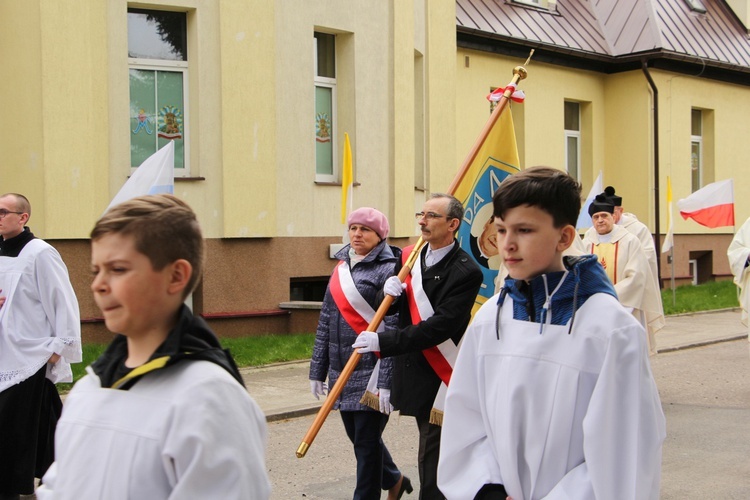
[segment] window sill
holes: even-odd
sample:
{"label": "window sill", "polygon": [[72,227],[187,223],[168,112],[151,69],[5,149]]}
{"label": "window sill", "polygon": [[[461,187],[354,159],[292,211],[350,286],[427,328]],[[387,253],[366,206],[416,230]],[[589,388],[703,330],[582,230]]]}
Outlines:
{"label": "window sill", "polygon": [[297,309],[320,310],[322,307],[322,302],[318,301],[291,301],[289,302],[283,302],[279,304],[279,308],[284,310],[293,309]]}
{"label": "window sill", "polygon": [[201,176],[193,177],[188,176],[190,177],[174,177],[174,181],[176,182],[180,181],[181,182],[204,181],[206,180],[206,178]]}
{"label": "window sill", "polygon": [[[315,184],[321,186],[336,186],[341,187],[343,183],[339,182],[330,182],[318,181],[314,181]],[[358,187],[362,184],[358,182],[354,182],[353,185],[354,187]]]}

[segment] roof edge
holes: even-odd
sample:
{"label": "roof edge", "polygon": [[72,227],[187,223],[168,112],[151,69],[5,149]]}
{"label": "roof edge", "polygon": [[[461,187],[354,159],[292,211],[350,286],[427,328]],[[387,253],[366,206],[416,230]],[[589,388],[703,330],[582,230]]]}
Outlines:
{"label": "roof edge", "polygon": [[457,30],[457,47],[526,59],[531,49],[534,49],[533,61],[608,74],[612,74],[640,69],[644,60],[649,67],[746,86],[750,86],[750,67],[741,66],[658,49],[624,55],[614,56],[589,52],[527,40],[523,40],[459,26]]}

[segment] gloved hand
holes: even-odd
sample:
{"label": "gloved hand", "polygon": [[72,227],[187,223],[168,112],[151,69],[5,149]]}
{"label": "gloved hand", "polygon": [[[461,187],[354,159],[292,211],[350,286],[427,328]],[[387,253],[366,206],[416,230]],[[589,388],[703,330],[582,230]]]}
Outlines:
{"label": "gloved hand", "polygon": [[380,350],[378,333],[367,331],[363,331],[358,336],[352,347],[356,349],[361,355],[369,352],[379,352]]}
{"label": "gloved hand", "polygon": [[391,392],[390,389],[385,389],[381,388],[379,391],[379,411],[385,414],[389,414],[393,411],[393,407],[390,402],[390,396]]}
{"label": "gloved hand", "polygon": [[318,401],[320,396],[326,396],[328,388],[326,383],[322,381],[310,380],[310,385],[312,394]]}
{"label": "gloved hand", "polygon": [[393,297],[399,297],[403,291],[406,287],[406,283],[402,283],[397,276],[392,276],[386,280],[383,289],[384,293]]}

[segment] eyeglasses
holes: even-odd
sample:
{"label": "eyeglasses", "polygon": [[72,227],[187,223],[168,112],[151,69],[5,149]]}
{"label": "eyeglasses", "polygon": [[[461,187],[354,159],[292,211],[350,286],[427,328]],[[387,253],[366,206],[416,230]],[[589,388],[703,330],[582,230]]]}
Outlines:
{"label": "eyeglasses", "polygon": [[12,213],[15,214],[22,214],[25,212],[9,211],[5,209],[0,209],[0,219],[4,219],[7,215]]}
{"label": "eyeglasses", "polygon": [[423,218],[427,220],[431,220],[443,218],[444,217],[448,219],[452,219],[454,217],[450,217],[446,215],[439,214],[432,212],[418,212],[414,214],[417,221],[418,221]]}

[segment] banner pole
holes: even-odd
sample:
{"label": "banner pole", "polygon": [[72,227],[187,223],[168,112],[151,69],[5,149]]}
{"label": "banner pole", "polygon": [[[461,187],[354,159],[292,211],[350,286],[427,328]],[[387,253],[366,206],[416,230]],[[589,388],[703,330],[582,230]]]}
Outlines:
{"label": "banner pole", "polygon": [[[506,107],[519,81],[525,79],[528,73],[524,66],[516,66],[513,70],[513,76],[511,82],[505,89],[498,103],[466,158],[461,168],[449,187],[447,193],[453,195],[463,179],[497,120]],[[299,458],[304,457],[338,398],[361,356],[355,349],[341,373],[334,387],[330,388],[329,393],[298,448],[295,455]],[[409,274],[424,244],[421,236],[398,275],[400,281],[403,282]],[[375,331],[386,314],[394,299],[387,294],[369,325],[367,331]],[[528,65],[535,50],[531,50],[530,54],[524,65]]]}

